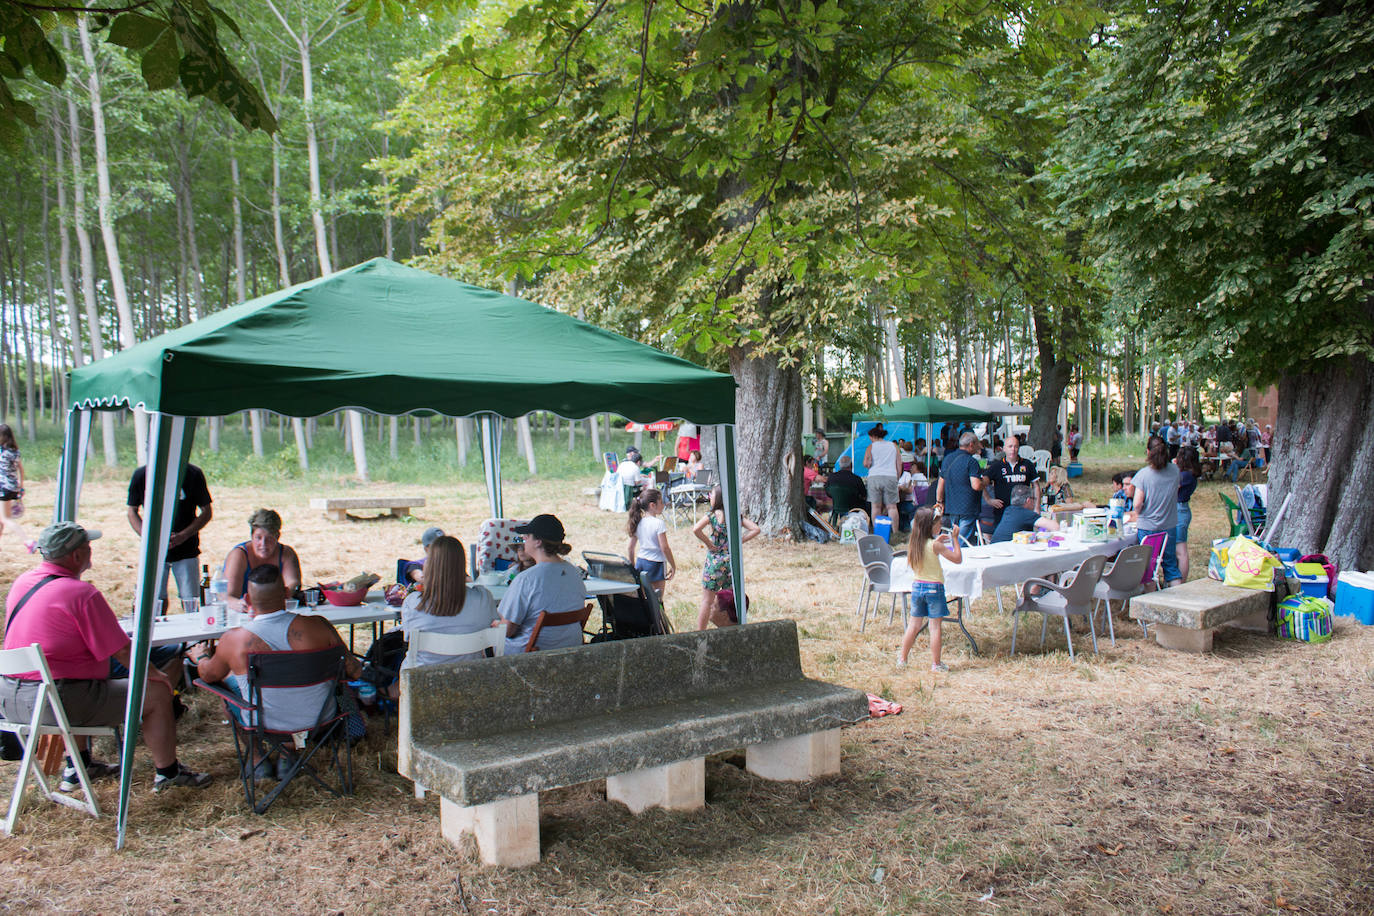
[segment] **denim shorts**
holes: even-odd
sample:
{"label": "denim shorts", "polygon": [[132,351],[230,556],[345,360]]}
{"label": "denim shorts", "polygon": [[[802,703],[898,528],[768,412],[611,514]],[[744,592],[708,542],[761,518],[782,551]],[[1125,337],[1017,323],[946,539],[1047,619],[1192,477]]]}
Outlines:
{"label": "denim shorts", "polygon": [[949,612],[944,585],[940,583],[918,582],[912,583],[910,616],[940,619],[949,616]]}
{"label": "denim shorts", "polygon": [[1192,516],[1190,504],[1181,502],[1177,504],[1177,525],[1175,531],[1175,543],[1188,543],[1188,533]]}
{"label": "denim shorts", "polygon": [[635,560],[635,569],[646,572],[650,582],[666,581],[667,566],[665,561],[654,561],[639,557]]}

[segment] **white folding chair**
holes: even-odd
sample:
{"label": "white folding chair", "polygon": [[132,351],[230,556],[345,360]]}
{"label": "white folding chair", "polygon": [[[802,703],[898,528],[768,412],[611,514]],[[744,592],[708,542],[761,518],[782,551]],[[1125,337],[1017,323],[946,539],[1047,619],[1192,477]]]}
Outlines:
{"label": "white folding chair", "polygon": [[[470,634],[454,634],[423,631],[408,633],[409,651],[417,653],[427,652],[439,655],[458,656],[492,649],[496,656],[504,655],[506,627],[490,627]],[[425,798],[426,788],[417,782],[414,786],[415,798],[420,799]],[[404,703],[399,705],[403,711],[408,709],[408,705]]]}
{"label": "white folding chair", "polygon": [[[110,726],[88,727],[71,727],[40,645],[35,643],[27,647],[0,650],[0,676],[14,676],[36,671],[41,675],[30,722],[13,722],[0,720],[0,730],[14,733],[23,745],[24,751],[2,832],[7,836],[11,834],[22,806],[29,775],[33,776],[47,799],[85,812],[95,817],[100,817],[99,807],[76,741],[76,737],[119,736],[118,729]],[[63,794],[50,788],[36,757],[39,740],[43,735],[62,735],[68,758],[73,761],[85,799],[84,801]],[[42,724],[44,713],[50,709],[55,725]]]}

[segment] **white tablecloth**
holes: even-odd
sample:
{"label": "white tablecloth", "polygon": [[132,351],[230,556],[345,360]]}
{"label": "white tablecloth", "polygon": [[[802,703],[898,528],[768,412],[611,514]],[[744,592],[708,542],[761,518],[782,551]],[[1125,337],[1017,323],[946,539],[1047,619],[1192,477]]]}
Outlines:
{"label": "white tablecloth", "polygon": [[[226,620],[217,620],[213,626],[204,624],[199,614],[177,614],[154,619],[151,646],[157,646],[197,642],[221,637],[231,628]],[[321,606],[314,611],[337,626],[399,620],[399,608],[391,607],[379,596],[358,606],[350,607]],[[131,618],[122,618],[120,622],[126,633],[132,634],[133,624]],[[311,613],[310,608],[300,608],[295,613],[306,614]]]}
{"label": "white tablecloth", "polygon": [[[590,577],[584,580],[584,593],[587,598],[596,597],[604,595],[627,594],[637,591],[637,585],[620,581],[594,577]],[[481,585],[489,591],[498,602],[503,597],[509,588],[508,584],[487,584],[478,579],[475,584]]]}
{"label": "white tablecloth", "polygon": [[[1046,577],[1071,570],[1090,557],[1096,555],[1113,555],[1134,542],[1131,537],[1108,542],[1085,543],[1074,539],[1067,540],[1064,547],[1036,549],[1029,545],[1018,545],[1011,542],[963,548],[963,563],[955,564],[941,559],[947,597],[975,600],[987,590],[1006,585],[1015,585],[1035,577]],[[902,592],[911,591],[912,578],[905,554],[894,557],[891,572],[892,590]]]}

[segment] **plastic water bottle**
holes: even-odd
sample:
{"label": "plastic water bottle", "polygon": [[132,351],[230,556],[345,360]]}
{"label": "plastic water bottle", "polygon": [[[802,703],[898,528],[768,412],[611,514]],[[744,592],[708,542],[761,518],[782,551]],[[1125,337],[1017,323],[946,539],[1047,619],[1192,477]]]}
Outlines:
{"label": "plastic water bottle", "polygon": [[364,680],[359,685],[357,689],[359,700],[362,704],[367,707],[373,706],[377,700],[377,690],[375,685],[370,681]]}

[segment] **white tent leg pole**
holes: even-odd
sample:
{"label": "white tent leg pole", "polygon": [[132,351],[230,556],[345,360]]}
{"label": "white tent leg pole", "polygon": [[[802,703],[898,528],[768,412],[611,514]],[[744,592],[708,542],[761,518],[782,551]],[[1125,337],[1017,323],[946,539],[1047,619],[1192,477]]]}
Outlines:
{"label": "white tent leg pole", "polygon": [[484,471],[491,515],[491,518],[504,518],[501,487],[500,453],[501,447],[502,418],[495,414],[483,413],[480,418]]}
{"label": "white tent leg pole", "polygon": [[53,521],[75,520],[79,504],[79,498],[90,441],[92,421],[92,410],[72,407],[68,412],[66,428],[66,438],[59,467],[57,495],[54,504]]}
{"label": "white tent leg pole", "polygon": [[739,623],[747,623],[747,605],[743,569],[742,546],[742,527],[740,519],[736,456],[733,424],[719,424],[715,427],[716,433],[717,461],[720,472],[720,481],[730,555],[732,585]]}
{"label": "white tent leg pole", "polygon": [[158,581],[163,570],[174,516],[186,463],[190,453],[195,427],[195,419],[153,413],[143,512],[144,521],[135,601],[134,628],[130,650],[129,684],[124,727],[117,823],[117,849],[124,846],[135,749],[138,742],[148,666],[154,603]]}

